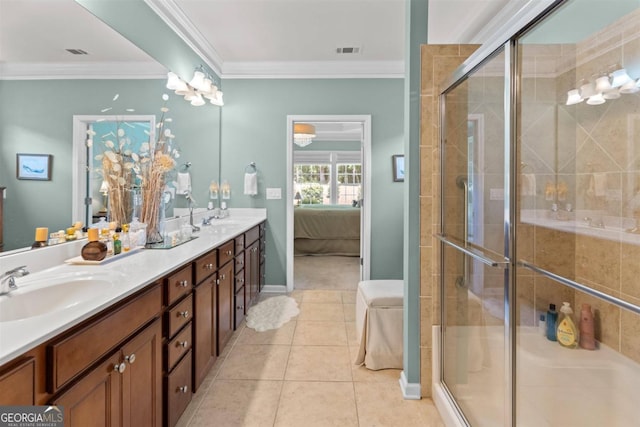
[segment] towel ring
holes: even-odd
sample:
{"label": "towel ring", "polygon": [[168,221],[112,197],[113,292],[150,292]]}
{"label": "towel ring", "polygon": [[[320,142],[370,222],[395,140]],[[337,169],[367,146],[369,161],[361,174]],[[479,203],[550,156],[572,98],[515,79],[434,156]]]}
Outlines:
{"label": "towel ring", "polygon": [[256,165],[255,162],[250,162],[245,168],[245,173],[256,173],[257,171]]}

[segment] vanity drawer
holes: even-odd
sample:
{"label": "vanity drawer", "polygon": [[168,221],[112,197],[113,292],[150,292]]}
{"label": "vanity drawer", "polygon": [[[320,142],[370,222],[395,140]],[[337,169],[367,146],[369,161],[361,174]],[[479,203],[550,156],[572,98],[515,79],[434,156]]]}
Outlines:
{"label": "vanity drawer", "polygon": [[232,260],[234,256],[234,252],[235,240],[231,240],[218,247],[218,266],[220,267],[224,265],[228,262]]}
{"label": "vanity drawer", "polygon": [[192,363],[191,350],[185,355],[172,372],[165,377],[165,395],[167,400],[165,405],[167,426],[175,426],[178,420],[192,399],[191,380]]}
{"label": "vanity drawer", "polygon": [[190,295],[180,302],[174,307],[166,312],[166,326],[167,336],[170,338],[186,324],[191,321],[193,313],[192,299],[192,295]]}
{"label": "vanity drawer", "polygon": [[188,265],[183,268],[175,272],[166,278],[165,302],[166,306],[170,306],[182,296],[190,292],[192,288],[192,270],[191,265]]}
{"label": "vanity drawer", "polygon": [[213,250],[205,255],[197,259],[194,263],[195,284],[198,284],[215,272],[217,269],[217,250]]}
{"label": "vanity drawer", "polygon": [[235,271],[237,272],[243,269],[245,264],[245,253],[243,252],[241,253],[235,257]]}
{"label": "vanity drawer", "polygon": [[244,270],[242,270],[235,275],[235,281],[234,292],[238,292],[244,285],[245,281],[245,274]]}
{"label": "vanity drawer", "polygon": [[47,347],[47,353],[48,365],[52,367],[47,379],[47,388],[49,393],[55,393],[62,387],[132,334],[150,320],[159,315],[162,309],[162,290],[159,283],[150,289],[122,305],[121,307],[110,313],[100,317],[68,335],[54,342]]}
{"label": "vanity drawer", "polygon": [[191,349],[192,345],[192,326],[191,323],[175,336],[172,340],[165,344],[166,348],[167,371],[171,371],[176,363],[178,362],[183,355]]}
{"label": "vanity drawer", "polygon": [[245,241],[244,234],[243,235],[237,236],[235,239],[235,254],[237,254],[241,253],[244,249],[245,245]]}
{"label": "vanity drawer", "polygon": [[256,226],[246,232],[245,233],[245,245],[249,245],[259,239],[260,235],[260,230],[259,226]]}

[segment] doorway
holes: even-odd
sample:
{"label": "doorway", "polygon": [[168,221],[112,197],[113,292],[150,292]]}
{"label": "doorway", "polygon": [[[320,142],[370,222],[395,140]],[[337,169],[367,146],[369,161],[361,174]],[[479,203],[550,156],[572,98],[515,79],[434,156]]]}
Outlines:
{"label": "doorway", "polygon": [[[369,166],[371,162],[371,117],[367,115],[293,115],[287,117],[287,205],[286,214],[287,224],[286,257],[287,291],[295,289],[295,247],[296,222],[302,212],[313,229],[317,224],[313,218],[321,219],[321,224],[326,224],[330,217],[335,218],[343,228],[344,232],[336,231],[333,222],[327,226],[334,232],[349,238],[342,242],[330,241],[305,242],[311,243],[311,247],[302,247],[302,251],[315,251],[324,252],[322,259],[337,268],[344,261],[354,263],[357,270],[352,281],[368,280],[370,270],[370,210],[369,206],[371,174]],[[301,149],[300,144],[294,144],[294,125],[309,125],[318,132],[314,140]],[[360,227],[349,222],[353,219],[354,211]],[[331,144],[320,144],[320,140],[330,140]],[[340,258],[332,259],[333,253],[339,254]],[[340,253],[346,253],[352,257],[341,257]],[[355,142],[355,146],[346,147]]]}

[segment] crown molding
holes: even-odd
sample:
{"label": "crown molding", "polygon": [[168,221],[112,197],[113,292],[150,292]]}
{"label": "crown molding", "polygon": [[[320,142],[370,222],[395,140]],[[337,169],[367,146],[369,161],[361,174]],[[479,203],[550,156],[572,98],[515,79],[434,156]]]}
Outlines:
{"label": "crown molding", "polygon": [[258,62],[224,62],[222,78],[227,79],[275,79],[286,78],[290,79],[319,78],[405,78],[404,61],[262,61]]}
{"label": "crown molding", "polygon": [[0,62],[0,80],[45,80],[68,79],[166,79],[167,69],[156,62],[95,62],[91,63],[17,63],[9,64]]}
{"label": "crown molding", "polygon": [[223,61],[221,57],[177,4],[174,0],[143,0],[176,34],[203,60],[203,62],[221,77],[221,73]]}

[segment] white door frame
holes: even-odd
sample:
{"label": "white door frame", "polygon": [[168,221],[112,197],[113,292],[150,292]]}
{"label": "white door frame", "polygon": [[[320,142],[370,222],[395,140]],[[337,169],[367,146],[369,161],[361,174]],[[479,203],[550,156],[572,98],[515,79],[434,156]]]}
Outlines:
{"label": "white door frame", "polygon": [[287,115],[287,158],[286,209],[286,283],[287,293],[294,290],[294,240],[293,235],[294,229],[293,216],[294,212],[293,197],[293,122],[359,122],[363,124],[362,157],[363,192],[362,196],[364,200],[361,212],[361,240],[360,244],[361,268],[360,280],[368,280],[370,276],[370,252],[371,230],[371,167],[371,115]]}

